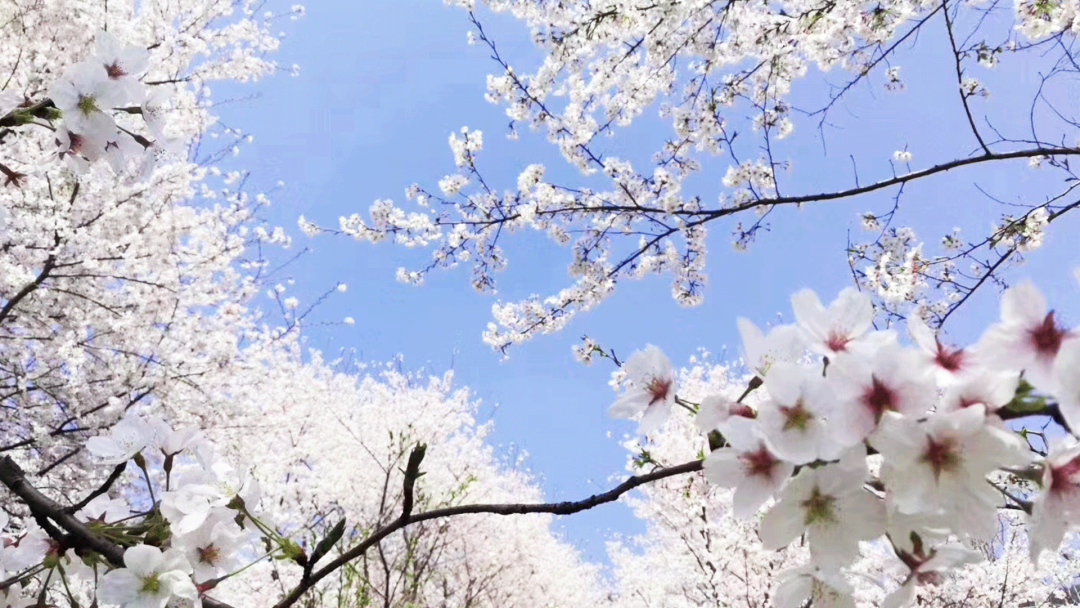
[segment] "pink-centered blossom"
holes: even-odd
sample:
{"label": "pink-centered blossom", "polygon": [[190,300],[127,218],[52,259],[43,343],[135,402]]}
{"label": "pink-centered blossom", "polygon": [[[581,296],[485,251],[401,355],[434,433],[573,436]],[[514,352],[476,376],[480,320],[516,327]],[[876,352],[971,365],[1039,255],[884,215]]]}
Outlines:
{"label": "pink-centered blossom", "polygon": [[1026,380],[1042,391],[1053,392],[1053,368],[1059,353],[1064,345],[1076,340],[1077,332],[1064,326],[1053,310],[1049,310],[1045,298],[1030,281],[1025,281],[1005,291],[1001,299],[1001,321],[986,330],[976,347],[981,359],[987,366],[1000,370],[1022,370]]}
{"label": "pink-centered blossom", "polygon": [[1032,561],[1037,564],[1041,553],[1045,550],[1055,551],[1061,544],[1068,529],[1080,525],[1080,442],[1074,437],[1070,436],[1064,439],[1051,438],[1049,452],[1044,462],[1041,482],[1042,490],[1033,500],[1029,536],[1029,543]]}
{"label": "pink-centered blossom", "polygon": [[895,332],[871,332],[874,315],[872,302],[868,296],[852,288],[845,288],[831,304],[826,308],[815,293],[808,289],[801,290],[792,296],[791,300],[794,314],[805,344],[809,349],[829,357],[834,357],[839,354],[875,348],[895,338]]}
{"label": "pink-centered blossom", "polygon": [[143,87],[139,80],[149,67],[150,52],[144,48],[123,43],[109,32],[102,30],[97,33],[95,40],[95,52],[91,61],[101,67],[107,79],[121,92],[124,101],[137,101],[143,98]]}
{"label": "pink-centered blossom", "polygon": [[879,430],[871,439],[871,443],[884,457],[881,477],[889,491],[889,496],[899,510],[906,513],[940,514],[954,532],[962,532],[984,540],[992,538],[997,529],[996,508],[1003,500],[1001,493],[987,482],[987,475],[998,469],[1026,464],[1025,449],[1014,434],[987,422],[984,407],[978,404],[954,412],[934,414],[920,422],[889,411],[884,417]]}
{"label": "pink-centered blossom", "polygon": [[818,468],[803,468],[784,488],[777,503],[770,509],[761,522],[760,533],[765,549],[780,550],[805,532],[814,564],[827,571],[835,572],[859,558],[858,541],[875,539],[885,531],[885,505],[882,499],[870,493],[863,485],[867,475],[864,449],[857,447],[850,451],[840,463]]}
{"label": "pink-centered blossom", "polygon": [[836,358],[827,369],[828,389],[834,401],[833,414],[829,421],[836,439],[843,446],[854,445],[872,434],[886,412],[897,412],[912,416],[924,415],[934,404],[936,397],[936,388],[930,376],[930,371],[918,353],[895,344],[890,344],[881,348],[871,356],[863,355],[845,355]]}
{"label": "pink-centered blossom", "polygon": [[842,448],[833,436],[832,430],[827,423],[830,399],[825,382],[818,370],[805,366],[781,362],[776,362],[765,379],[764,386],[770,398],[758,407],[758,416],[761,431],[774,453],[785,460],[797,464],[805,464],[819,459],[832,460],[839,456]]}
{"label": "pink-centered blossom", "polygon": [[649,345],[644,349],[633,353],[622,365],[629,385],[610,407],[608,411],[611,416],[618,418],[633,418],[640,415],[638,433],[647,434],[659,428],[666,420],[675,401],[676,375],[669,361],[659,348]]}
{"label": "pink-centered blossom", "polygon": [[734,488],[733,512],[736,517],[745,519],[753,515],[768,499],[774,495],[791,475],[794,467],[791,463],[783,461],[771,451],[760,433],[755,421],[748,418],[737,417],[730,419],[725,437],[731,446],[712,451],[706,458],[703,467],[705,477],[711,482],[723,487]]}
{"label": "pink-centered blossom", "polygon": [[927,363],[933,370],[940,385],[947,386],[965,374],[977,368],[977,359],[971,350],[947,345],[942,343],[938,335],[917,315],[911,315],[907,320],[907,328],[912,339],[919,348]]}

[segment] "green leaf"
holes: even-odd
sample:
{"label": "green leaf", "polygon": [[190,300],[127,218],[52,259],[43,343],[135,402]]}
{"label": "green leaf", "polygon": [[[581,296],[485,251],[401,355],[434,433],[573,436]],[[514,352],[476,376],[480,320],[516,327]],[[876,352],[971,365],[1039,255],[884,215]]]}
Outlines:
{"label": "green leaf", "polygon": [[1022,377],[1013,399],[1004,407],[1009,411],[1022,414],[1046,412],[1048,406],[1046,397],[1034,394],[1034,387],[1024,379]]}
{"label": "green leaf", "polygon": [[346,520],[342,519],[332,528],[325,538],[318,543],[311,557],[310,563],[315,564],[320,559],[325,556],[342,537],[344,532]]}

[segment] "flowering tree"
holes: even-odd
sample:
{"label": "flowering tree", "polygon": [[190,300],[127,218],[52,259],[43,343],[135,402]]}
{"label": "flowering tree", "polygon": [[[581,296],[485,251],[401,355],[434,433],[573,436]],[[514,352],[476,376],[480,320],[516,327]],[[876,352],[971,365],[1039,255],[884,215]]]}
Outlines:
{"label": "flowering tree", "polygon": [[[431,260],[398,272],[399,280],[418,284],[432,270],[470,264],[472,285],[481,292],[495,292],[496,274],[507,266],[507,239],[533,229],[570,248],[571,285],[549,296],[496,304],[483,340],[498,350],[563,327],[580,311],[591,309],[615,291],[618,282],[654,274],[670,276],[673,298],[690,307],[702,301],[709,230],[730,231],[735,249],[745,249],[774,222],[792,221],[788,208],[833,204],[863,196],[880,211],[860,213],[862,225],[876,235],[867,242],[844,243],[855,279],[882,311],[901,319],[913,312],[937,327],[984,284],[1004,281],[1001,271],[1041,244],[1045,230],[1076,208],[1070,159],[1078,153],[1076,123],[1063,109],[1077,70],[1072,50],[1076,7],[1071,1],[1017,2],[1011,11],[999,3],[941,1],[735,3],[695,0],[644,3],[616,0],[585,5],[527,0],[484,0],[488,10],[508,14],[527,26],[542,56],[538,68],[524,72],[511,66],[483,26],[473,0],[447,0],[470,11],[470,42],[485,47],[497,67],[487,80],[487,100],[505,108],[515,140],[520,124],[545,134],[567,163],[564,168],[524,162],[516,183],[502,184],[482,169],[483,133],[465,128],[449,137],[456,170],[432,187],[414,185],[406,192],[411,205],[376,200],[367,216],[341,217],[339,227],[322,227],[302,217],[300,226],[309,233],[335,232],[374,242],[389,240],[411,247],[431,247]],[[933,93],[934,112],[951,114],[964,130],[930,150],[898,149],[892,157],[862,158],[858,146],[872,126],[844,120],[840,107],[870,105],[874,90],[904,96],[901,64],[910,61],[921,67],[920,87]],[[988,168],[1018,187],[984,191],[994,205],[1010,205],[1008,216],[972,205],[975,234],[965,236],[947,226],[939,244],[921,242],[913,228],[901,225],[903,192],[918,188],[926,200],[946,178],[969,179]],[[626,128],[656,113],[671,130],[654,148],[641,150],[643,136]],[[794,145],[802,152],[817,145],[830,152],[813,170],[824,179],[799,174]],[[1004,70],[1005,106],[996,109],[981,78]],[[917,123],[926,101],[908,102],[909,113],[891,122],[903,130]],[[1038,180],[1023,179],[1029,166],[1061,174]],[[904,132],[869,132],[872,137],[904,142]],[[859,140],[843,139],[842,126],[852,126]],[[1032,87],[1014,84],[1038,73]]]}
{"label": "flowering tree", "polygon": [[[877,267],[856,276],[879,300],[847,288],[827,307],[809,290],[792,296],[795,323],[764,331],[740,319],[747,373],[743,391],[677,374],[659,348],[650,345],[623,362],[591,342],[579,350],[582,358],[608,357],[620,365],[613,416],[639,419],[646,442],[636,447],[635,474],[604,493],[573,502],[543,503],[528,476],[496,461],[464,393],[394,372],[360,378],[301,351],[299,301],[271,288],[284,313],[284,327],[263,326],[250,298],[264,283],[264,261],[244,257],[249,242],[288,243],[283,233],[259,225],[238,173],[224,175],[221,190],[202,183],[215,169],[191,145],[213,130],[205,82],[259,77],[275,67],[261,56],[277,46],[258,3],[136,2],[120,5],[11,7],[7,26],[19,30],[0,119],[5,178],[0,368],[5,386],[0,481],[8,495],[1,521],[0,590],[6,605],[218,606],[317,603],[405,605],[597,604],[595,573],[549,533],[550,519],[499,519],[493,515],[572,514],[618,499],[637,487],[659,484],[636,505],[654,524],[646,541],[664,546],[674,529],[686,549],[675,581],[644,590],[622,580],[624,600],[712,602],[739,596],[729,568],[713,560],[741,544],[745,605],[814,606],[974,601],[992,580],[1000,602],[1040,602],[1072,585],[1072,563],[1057,553],[1080,518],[1080,340],[1029,282],[1005,291],[999,320],[970,348],[947,346],[922,317],[941,323],[953,311],[895,287],[897,238],[878,240]],[[615,186],[607,193],[546,184],[543,167],[529,167],[506,197],[489,190],[475,164],[482,136],[467,130],[450,138],[461,173],[439,183],[444,197],[453,197],[475,179],[482,191],[440,213],[406,215],[386,202],[376,205],[374,226],[347,219],[343,230],[377,240],[391,234],[408,245],[438,239],[437,266],[476,256],[475,285],[485,289],[504,260],[496,242],[502,227],[537,226],[562,240],[588,217],[572,269],[580,282],[553,300],[499,308],[488,339],[497,348],[558,326],[611,291],[620,276],[674,271],[678,297],[692,303],[700,286],[705,222],[743,211],[854,196],[979,163],[1033,157],[1067,172],[1073,148],[1032,140],[984,140],[968,104],[981,86],[964,76],[964,58],[1039,47],[956,45],[960,5],[939,7],[957,68],[960,99],[981,153],[864,186],[810,197],[780,197],[770,139],[791,132],[786,90],[808,62],[845,64],[863,78],[939,12],[935,6],[752,6],[675,2],[647,7],[495,3],[530,21],[551,53],[538,75],[522,79],[509,70],[491,83],[494,95],[511,100],[512,118],[542,124],[578,169],[603,169]],[[629,163],[595,155],[590,142],[681,82],[673,61],[682,53],[700,57],[683,101],[664,108],[681,130],[650,178],[638,178]],[[679,195],[682,179],[697,168],[688,148],[735,150],[718,107],[745,101],[758,110],[767,159],[733,167],[726,180],[735,191],[714,210]],[[960,303],[1012,254],[1037,243],[1043,227],[1073,207],[1052,198],[965,252],[1007,250],[970,285],[931,274],[917,255],[908,270],[937,280]],[[1041,4],[1017,11],[1025,37],[1060,40],[1072,11]],[[933,591],[933,584],[986,560],[992,563],[957,597]],[[645,231],[645,241],[621,262],[610,262],[610,236]],[[706,78],[715,67],[751,58],[761,63],[713,88]],[[878,314],[905,316],[910,342],[873,325]],[[543,105],[562,78],[570,101],[560,117]],[[631,580],[647,561],[616,549],[617,565]],[[418,204],[451,203],[413,188]],[[477,38],[499,54],[476,20]],[[697,562],[698,583],[680,580]]]}

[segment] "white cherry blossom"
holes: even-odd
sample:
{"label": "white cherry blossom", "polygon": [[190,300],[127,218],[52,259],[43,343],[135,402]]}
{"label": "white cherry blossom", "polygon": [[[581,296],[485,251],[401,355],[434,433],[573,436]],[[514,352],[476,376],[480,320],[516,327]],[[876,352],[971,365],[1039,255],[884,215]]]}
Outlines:
{"label": "white cherry blossom", "polygon": [[624,363],[623,368],[629,385],[624,392],[610,407],[608,411],[609,415],[618,418],[633,418],[640,415],[638,433],[648,434],[661,426],[670,414],[676,393],[676,378],[669,360],[657,347],[650,345],[644,349],[633,353]]}
{"label": "white cherry blossom", "polygon": [[830,396],[825,381],[818,372],[810,367],[780,362],[774,364],[763,384],[771,398],[759,407],[758,417],[761,431],[775,454],[794,464],[805,464],[819,459],[832,460],[838,457],[842,448],[833,436],[832,429],[828,424]]}
{"label": "white cherry blossom", "polygon": [[775,494],[791,475],[794,469],[793,465],[778,458],[769,448],[755,422],[748,418],[736,417],[729,420],[726,437],[730,446],[713,451],[706,458],[703,466],[705,477],[711,482],[723,487],[734,488],[733,511],[736,517],[749,518],[771,497]]}
{"label": "white cherry blossom", "polygon": [[1033,562],[1038,563],[1041,554],[1048,549],[1054,552],[1060,546],[1068,529],[1080,525],[1080,444],[1074,436],[1061,439],[1054,438],[1050,440],[1050,450],[1042,465],[1041,492],[1036,495],[1032,505],[1029,545]]}
{"label": "white cherry blossom", "polygon": [[1001,299],[1001,321],[986,330],[976,347],[980,356],[987,366],[1002,370],[1023,370],[1025,378],[1038,389],[1053,392],[1053,365],[1062,346],[1076,338],[1077,333],[1062,326],[1053,310],[1049,310],[1045,298],[1029,280],[1018,285],[1007,289]]}
{"label": "white cherry blossom", "polygon": [[854,445],[873,433],[885,413],[891,411],[917,417],[927,412],[935,403],[936,389],[932,381],[929,370],[918,353],[891,343],[866,356],[846,355],[836,358],[827,369],[829,387],[835,404],[830,422],[837,439],[843,445]]}
{"label": "white cherry blossom", "polygon": [[842,567],[850,565],[860,555],[858,541],[875,539],[885,531],[885,505],[882,499],[872,494],[864,485],[866,475],[865,456],[856,448],[839,463],[818,468],[804,467],[781,492],[779,501],[766,514],[761,524],[761,534],[764,546],[769,549],[780,549],[802,534],[806,534],[814,564],[826,571],[836,572]]}
{"label": "white cherry blossom", "polygon": [[941,513],[952,529],[986,541],[996,533],[995,509],[1004,497],[987,482],[987,475],[998,468],[1023,466],[1026,459],[1016,436],[986,422],[984,405],[977,404],[953,412],[933,414],[921,423],[891,412],[884,415],[881,428],[870,441],[885,457],[881,475],[890,492],[889,497],[903,513]]}
{"label": "white cherry blossom", "polygon": [[102,602],[119,605],[123,608],[163,608],[171,602],[180,599],[195,600],[199,595],[190,576],[191,566],[177,549],[168,549],[164,553],[155,546],[137,545],[126,550],[124,554],[125,567],[108,572],[102,579],[98,595]]}

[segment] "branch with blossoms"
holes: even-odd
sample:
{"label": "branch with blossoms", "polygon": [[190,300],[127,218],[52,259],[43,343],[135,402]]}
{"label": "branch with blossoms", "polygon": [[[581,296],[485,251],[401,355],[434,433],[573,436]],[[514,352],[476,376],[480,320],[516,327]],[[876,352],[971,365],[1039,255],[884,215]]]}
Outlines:
{"label": "branch with blossoms", "polygon": [[[513,139],[520,123],[545,132],[569,166],[596,178],[587,187],[545,177],[551,170],[540,163],[523,167],[515,187],[502,190],[478,166],[483,134],[466,129],[449,137],[457,171],[438,181],[438,189],[412,185],[405,194],[416,206],[378,199],[367,216],[341,217],[334,229],[302,218],[299,225],[307,234],[337,233],[372,242],[389,240],[408,247],[431,247],[431,261],[398,270],[397,279],[417,285],[434,269],[470,265],[471,283],[478,291],[494,293],[497,274],[507,266],[506,240],[522,229],[532,229],[571,249],[570,286],[547,296],[493,304],[493,322],[482,335],[486,343],[501,353],[533,336],[562,330],[577,313],[594,308],[617,290],[618,282],[658,273],[672,277],[672,297],[688,307],[702,303],[709,229],[721,225],[731,231],[734,248],[744,250],[776,221],[778,208],[852,199],[896,190],[963,167],[998,166],[1022,158],[1072,174],[1068,160],[1080,151],[1063,136],[1047,137],[1036,132],[1034,107],[1030,137],[1007,136],[981,116],[973,101],[989,93],[971,74],[970,63],[993,68],[1007,53],[1025,57],[1046,50],[1050,68],[1045,80],[1076,75],[1071,46],[1059,43],[1069,24],[1035,6],[1017,5],[1018,35],[998,44],[979,37],[990,15],[953,1],[929,5],[900,1],[876,9],[840,4],[752,8],[726,3],[648,5],[634,8],[590,7],[583,10],[486,0],[488,9],[509,14],[528,24],[545,59],[531,74],[515,70],[482,24],[473,2],[456,2],[469,11],[470,43],[484,46],[497,69],[487,80],[487,101],[505,106]],[[920,33],[937,21],[943,28],[954,73],[941,86],[955,89],[978,148],[947,151],[946,161],[910,171],[911,152],[897,152],[910,170],[900,173],[891,161],[892,176],[847,187],[820,187],[798,195],[778,180],[791,163],[776,144],[796,128],[790,90],[815,64],[823,73],[838,65],[856,75],[831,91],[825,107],[803,113],[818,118],[822,136],[829,109],[877,73],[888,78],[884,88],[898,94],[904,89],[898,62],[907,41],[921,42]],[[969,281],[951,260],[894,258],[879,251],[880,242],[858,246],[857,262],[871,262],[862,287],[878,286],[878,305],[906,315],[911,308],[934,323],[941,322],[988,282],[998,282],[1004,267],[1020,257],[1010,252],[1000,264],[981,260]],[[653,156],[654,167],[645,170],[605,151],[602,136],[615,137],[654,104],[675,132]],[[718,197],[688,190],[686,178],[703,170],[704,156],[724,153],[732,157]],[[1031,226],[1013,240],[1023,247],[1038,248],[1043,228],[1035,211]],[[1019,220],[1006,217],[978,249],[992,249],[996,234]],[[1052,114],[1074,127],[1040,87],[1035,101],[1044,100]],[[1052,201],[1043,201],[1046,213],[1053,214]],[[979,281],[985,271],[994,281]]]}
{"label": "branch with blossoms", "polygon": [[[532,504],[469,504],[412,512],[426,446],[414,446],[404,470],[400,515],[395,520],[372,531],[363,541],[350,548],[341,548],[338,556],[319,569],[314,567],[341,542],[346,521],[340,520],[308,555],[297,543],[276,533],[257,513],[259,490],[246,474],[213,457],[201,433],[192,428],[175,432],[162,421],[129,416],[106,435],[93,438],[87,447],[103,464],[115,464],[114,477],[119,477],[130,461],[142,472],[150,495],[160,497],[138,521],[110,516],[109,497],[95,491],[92,499],[65,508],[32,487],[16,462],[6,455],[0,462],[0,482],[25,505],[39,528],[29,528],[9,546],[0,550],[5,562],[38,566],[33,575],[44,581],[39,593],[43,598],[55,570],[72,605],[81,605],[67,577],[91,576],[96,601],[124,606],[163,604],[185,598],[212,607],[229,608],[226,604],[204,594],[251,565],[238,567],[246,548],[261,543],[272,548],[266,557],[294,562],[305,570],[300,582],[276,604],[276,608],[292,606],[323,579],[357,559],[395,533],[422,522],[473,514],[515,515],[537,513],[569,515],[615,501],[633,489],[652,482],[702,470],[701,459],[628,478],[610,490],[578,501]],[[7,594],[18,593],[31,578],[22,576]],[[97,580],[98,554],[110,570]],[[87,522],[82,509],[103,513]],[[165,486],[154,493],[155,480]]]}
{"label": "branch with blossoms", "polygon": [[[777,592],[778,608],[791,608],[829,598],[843,606],[852,603],[850,579],[863,559],[859,541],[885,542],[908,572],[904,582],[891,592],[884,605],[900,608],[911,604],[919,585],[942,580],[953,569],[985,558],[967,547],[990,541],[998,531],[997,510],[1018,510],[1029,515],[1028,546],[1035,565],[1044,551],[1056,552],[1068,531],[1080,528],[1080,441],[1073,433],[1080,423],[1080,328],[1064,327],[1036,288],[1027,281],[1003,294],[1000,322],[989,327],[973,347],[947,346],[918,316],[906,319],[912,346],[902,346],[895,330],[874,330],[875,311],[870,297],[848,287],[826,308],[809,289],[791,297],[796,324],[775,326],[766,334],[746,319],[739,319],[745,364],[754,379],[738,401],[707,395],[694,414],[699,431],[711,436],[702,468],[707,481],[734,490],[733,514],[758,523],[757,531],[766,549],[780,550],[804,535],[812,558],[807,570],[792,573]],[[661,428],[680,402],[674,369],[658,348],[651,346],[628,357],[619,370],[625,390],[609,409],[611,416],[639,419],[639,432],[647,436]],[[1017,425],[1023,419],[1048,420],[1041,431]],[[743,402],[752,389],[761,387],[766,392],[751,404]],[[1038,436],[1044,445],[1031,445],[1030,436]]]}

